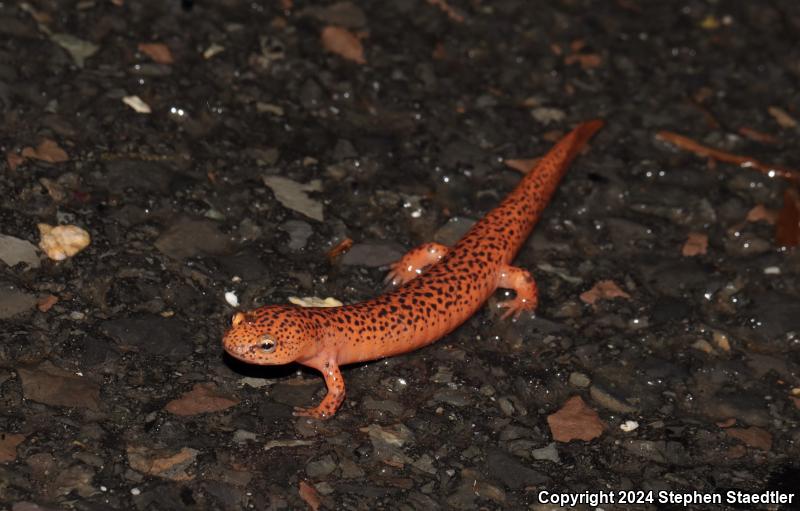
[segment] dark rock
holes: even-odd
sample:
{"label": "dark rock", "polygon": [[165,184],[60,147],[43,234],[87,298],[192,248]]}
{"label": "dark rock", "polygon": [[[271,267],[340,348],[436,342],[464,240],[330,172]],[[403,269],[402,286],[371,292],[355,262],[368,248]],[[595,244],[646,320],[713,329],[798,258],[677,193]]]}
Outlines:
{"label": "dark rock", "polygon": [[762,395],[734,391],[723,391],[718,393],[701,403],[700,410],[706,415],[715,420],[719,421],[731,418],[735,418],[747,424],[762,427],[768,426],[771,421],[767,402]]}
{"label": "dark rock", "polygon": [[526,466],[510,455],[502,451],[496,450],[491,450],[488,455],[486,461],[486,465],[489,476],[502,482],[510,489],[517,489],[544,484],[550,480],[548,476]]}
{"label": "dark rock", "polygon": [[24,292],[12,285],[0,282],[0,319],[7,319],[12,317],[32,310],[35,306],[37,301],[35,296]]}
{"label": "dark rock", "polygon": [[252,281],[266,278],[270,273],[269,267],[262,261],[258,254],[249,249],[247,249],[233,255],[218,257],[218,261],[222,264],[229,276],[238,276],[246,281]]}
{"label": "dark rock", "polygon": [[652,315],[653,321],[657,323],[668,323],[681,322],[689,318],[692,309],[686,300],[672,297],[662,296],[657,299],[653,306]]}
{"label": "dark rock", "polygon": [[790,332],[800,332],[800,298],[780,293],[770,293],[755,296],[752,300],[752,306],[747,314],[748,320],[748,326],[740,329],[741,335],[748,339],[752,339],[757,348],[782,351],[787,348],[791,338],[786,336]]}
{"label": "dark rock", "polygon": [[606,222],[608,229],[609,235],[614,246],[615,251],[621,254],[628,254],[647,249],[649,244],[654,240],[655,236],[651,229],[643,225],[621,218],[609,218]]}
{"label": "dark rock", "polygon": [[452,217],[434,234],[433,241],[443,244],[447,246],[452,246],[466,234],[470,228],[477,222],[473,219],[461,217]]}
{"label": "dark rock", "polygon": [[646,285],[656,294],[679,299],[690,293],[699,289],[708,284],[709,275],[699,262],[685,258],[677,261],[664,261],[651,265],[641,265],[639,269]]}
{"label": "dark rock", "polygon": [[185,218],[179,220],[173,224],[156,240],[155,245],[161,252],[168,256],[179,260],[197,256],[210,255],[221,255],[230,251],[231,247],[229,237],[220,232],[216,223],[204,220],[194,220]]}
{"label": "dark rock", "polygon": [[337,465],[331,455],[326,455],[322,457],[308,462],[305,470],[308,477],[315,479],[327,476],[336,470]]}
{"label": "dark rock", "polygon": [[404,255],[405,251],[399,245],[392,243],[360,243],[354,245],[341,259],[341,264],[354,266],[355,265],[371,267],[378,267],[385,266],[400,259]]}
{"label": "dark rock", "polygon": [[133,349],[146,355],[163,356],[173,360],[181,360],[192,354],[194,347],[192,337],[188,335],[185,323],[178,318],[166,318],[154,315],[107,320],[100,325],[101,331],[115,340],[121,349]]}
{"label": "dark rock", "polygon": [[324,384],[322,380],[317,383],[311,382],[301,385],[284,383],[282,382],[275,385],[270,392],[270,399],[282,404],[307,408],[312,407],[316,405],[316,394]]}
{"label": "dark rock", "polygon": [[27,24],[17,19],[10,17],[2,16],[0,19],[0,34],[1,34],[7,37],[22,38],[35,38],[39,37],[34,24],[32,23]]}
{"label": "dark rock", "polygon": [[141,193],[166,193],[169,189],[171,180],[174,172],[168,167],[158,162],[134,160],[114,160],[106,163],[105,187],[114,194],[122,194],[129,190],[134,190]]}
{"label": "dark rock", "polygon": [[288,248],[293,251],[302,250],[306,245],[310,236],[313,234],[313,229],[309,223],[299,220],[289,220],[281,225],[280,229],[289,234],[289,241]]}

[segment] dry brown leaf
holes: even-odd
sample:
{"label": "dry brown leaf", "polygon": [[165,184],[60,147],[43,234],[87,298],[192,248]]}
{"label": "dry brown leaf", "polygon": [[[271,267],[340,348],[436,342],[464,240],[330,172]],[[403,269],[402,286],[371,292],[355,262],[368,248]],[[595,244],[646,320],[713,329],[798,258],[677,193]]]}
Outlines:
{"label": "dry brown leaf", "polygon": [[126,451],[130,467],[139,472],[175,481],[187,481],[195,477],[185,472],[195,461],[199,453],[198,450],[185,447],[176,452],[168,450],[159,450],[138,446],[129,446]]}
{"label": "dry brown leaf", "polygon": [[706,254],[708,245],[708,237],[705,233],[691,232],[688,235],[687,239],[682,248],[682,255],[685,257],[689,257]]}
{"label": "dry brown leaf", "polygon": [[14,171],[18,166],[24,162],[25,158],[13,151],[9,151],[6,155],[6,159],[10,170]]}
{"label": "dry brown leaf", "polygon": [[784,193],[784,199],[783,206],[778,215],[775,228],[775,236],[778,246],[791,247],[797,246],[800,242],[800,195],[795,187],[788,187]]}
{"label": "dry brown leaf", "polygon": [[330,261],[334,259],[350,250],[354,243],[352,239],[347,236],[331,249],[327,252],[327,257]]}
{"label": "dry brown leaf", "polygon": [[798,122],[784,110],[778,107],[772,106],[768,108],[768,111],[773,117],[780,126],[787,129],[794,128],[798,126]]}
{"label": "dry brown leaf", "polygon": [[299,495],[313,511],[317,511],[321,505],[321,500],[319,495],[315,488],[309,484],[304,481],[300,481],[298,491]]}
{"label": "dry brown leaf", "polygon": [[778,212],[775,210],[767,209],[764,205],[760,204],[752,208],[747,214],[746,219],[749,222],[755,222],[764,221],[771,225],[776,223],[778,216]]}
{"label": "dry brown leaf", "polygon": [[37,302],[38,311],[42,312],[47,312],[54,305],[58,302],[58,297],[51,294],[40,297]]}
{"label": "dry brown leaf", "polygon": [[793,402],[795,406],[799,411],[800,409],[800,398],[792,396],[790,396],[790,398]]}
{"label": "dry brown leaf", "polygon": [[770,451],[772,446],[772,435],[766,430],[754,426],[747,428],[732,428],[725,430],[728,435],[741,441],[746,445],[765,451]]}
{"label": "dry brown leaf", "polygon": [[538,162],[540,158],[535,158],[531,159],[508,159],[503,162],[506,166],[523,174],[527,174]]}
{"label": "dry brown leaf", "polygon": [[163,43],[138,43],[138,50],[150,57],[156,63],[168,65],[174,63],[174,58],[168,46]]}
{"label": "dry brown leaf", "polygon": [[598,282],[589,290],[580,295],[580,299],[585,303],[593,305],[599,300],[606,300],[616,298],[622,298],[629,299],[630,295],[624,291],[612,280],[604,280]]}
{"label": "dry brown leaf", "polygon": [[30,158],[51,163],[58,163],[65,162],[69,160],[67,153],[54,141],[49,139],[45,139],[35,148],[29,146],[24,148],[23,149],[21,155],[26,158]]}
{"label": "dry brown leaf", "polygon": [[560,410],[548,416],[547,420],[554,440],[561,442],[568,442],[575,439],[589,441],[600,436],[604,428],[604,424],[596,412],[586,404],[580,396],[574,396],[565,403]]}
{"label": "dry brown leaf", "polygon": [[346,59],[361,64],[365,64],[364,50],[360,40],[352,33],[344,28],[333,26],[327,26],[322,31],[321,38],[322,44],[325,49]]}
{"label": "dry brown leaf", "polygon": [[17,455],[16,450],[17,446],[26,438],[23,434],[0,433],[0,463],[5,463],[14,461]]}
{"label": "dry brown leaf", "polygon": [[179,398],[169,402],[165,407],[166,410],[176,415],[187,416],[220,411],[237,405],[238,401],[223,395],[212,385],[208,384],[195,384],[192,390],[184,394]]}

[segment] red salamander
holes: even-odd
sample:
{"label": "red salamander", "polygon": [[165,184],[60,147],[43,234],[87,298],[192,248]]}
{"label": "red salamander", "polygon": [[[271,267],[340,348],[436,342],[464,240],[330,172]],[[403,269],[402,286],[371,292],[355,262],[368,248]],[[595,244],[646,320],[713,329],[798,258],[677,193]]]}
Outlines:
{"label": "red salamander", "polygon": [[339,366],[402,354],[430,344],[452,331],[475,313],[497,288],[513,289],[517,296],[498,305],[506,309],[503,318],[536,309],[538,288],[527,270],[510,265],[549,201],[572,159],[603,124],[599,119],[579,125],[556,144],[535,166],[500,204],[474,225],[453,248],[432,242],[415,248],[394,264],[387,278],[399,287],[367,301],[333,308],[301,307],[290,305],[272,305],[234,314],[231,327],[223,337],[224,349],[232,356],[245,362],[262,365],[276,365],[294,362],[320,370],[327,386],[327,394],[318,406],[310,409],[296,408],[293,414],[321,419],[331,418],[344,399],[346,387]]}

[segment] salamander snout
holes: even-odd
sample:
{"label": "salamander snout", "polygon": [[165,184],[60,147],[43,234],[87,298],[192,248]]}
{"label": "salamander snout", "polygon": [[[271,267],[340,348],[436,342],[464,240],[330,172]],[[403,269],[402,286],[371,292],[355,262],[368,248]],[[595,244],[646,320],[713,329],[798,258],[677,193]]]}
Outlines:
{"label": "salamander snout", "polygon": [[302,356],[313,341],[314,335],[313,322],[306,311],[297,307],[281,306],[267,306],[247,312],[237,312],[233,315],[230,328],[223,338],[223,348],[232,356],[245,362],[264,365],[275,365],[288,363],[296,360]]}

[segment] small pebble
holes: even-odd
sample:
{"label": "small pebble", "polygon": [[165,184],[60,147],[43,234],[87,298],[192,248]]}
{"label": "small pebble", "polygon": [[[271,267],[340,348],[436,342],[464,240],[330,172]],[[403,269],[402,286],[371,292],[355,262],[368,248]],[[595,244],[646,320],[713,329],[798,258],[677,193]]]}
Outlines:
{"label": "small pebble", "polygon": [[620,425],[620,429],[624,432],[630,432],[635,430],[639,427],[639,423],[637,421],[629,420],[627,421],[626,421]]}
{"label": "small pebble", "polygon": [[532,450],[531,454],[535,460],[544,460],[551,461],[557,464],[560,460],[555,442],[551,442],[551,443],[544,447],[537,449]]}
{"label": "small pebble", "polygon": [[237,297],[236,293],[232,291],[229,291],[225,293],[225,299],[228,304],[233,307],[238,307],[239,305],[238,297]]}
{"label": "small pebble", "polygon": [[569,382],[573,387],[580,388],[586,388],[592,383],[589,377],[583,373],[579,372],[572,372],[569,377]]}
{"label": "small pebble", "polygon": [[89,233],[79,227],[72,225],[66,225],[52,226],[41,222],[38,226],[41,236],[41,240],[39,246],[47,255],[51,260],[61,261],[73,256],[85,248],[90,244],[91,240]]}

